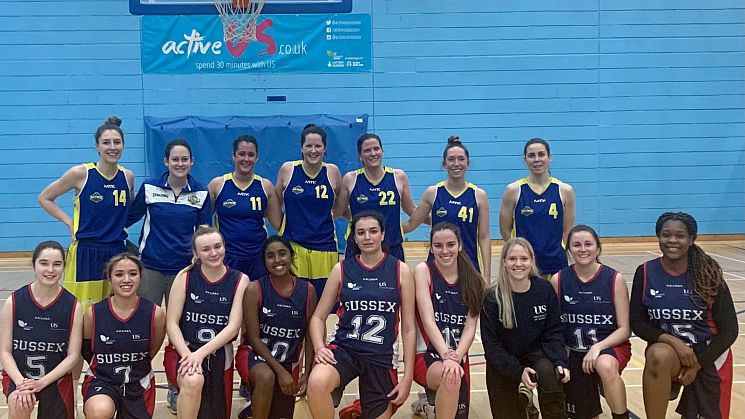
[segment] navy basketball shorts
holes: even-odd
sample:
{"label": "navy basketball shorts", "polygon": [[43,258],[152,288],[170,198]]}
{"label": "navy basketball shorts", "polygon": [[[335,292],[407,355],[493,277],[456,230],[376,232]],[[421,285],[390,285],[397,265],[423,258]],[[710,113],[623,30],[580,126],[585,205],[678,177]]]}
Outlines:
{"label": "navy basketball shorts", "polygon": [[[414,381],[425,389],[429,404],[434,405],[436,392],[427,386],[426,378],[428,369],[436,362],[441,362],[442,360],[438,353],[429,350],[423,353],[417,353],[415,357]],[[457,419],[468,418],[470,403],[470,365],[467,355],[461,364],[466,374],[462,377],[459,395],[458,408],[456,414]]]}
{"label": "navy basketball shorts", "polygon": [[[600,397],[601,378],[597,373],[587,374],[582,370],[582,362],[587,353],[570,350],[569,355],[570,381],[564,385],[568,417],[574,419],[584,419],[598,416],[603,413]],[[631,358],[631,343],[627,341],[617,346],[600,351],[600,355],[611,355],[619,362],[619,374],[621,374]]]}
{"label": "navy basketball shorts", "polygon": [[250,280],[255,280],[268,274],[264,266],[263,257],[258,255],[251,258],[235,258],[227,254],[226,253],[224,260],[226,265],[247,275]]}
{"label": "navy basketball shorts", "polygon": [[[204,379],[201,395],[201,402],[197,419],[229,419],[231,414],[233,381],[233,354],[232,343],[229,343],[214,353],[205,358],[202,363],[202,372]],[[165,349],[163,362],[168,382],[172,386],[178,388],[177,377],[180,356],[173,346],[169,344]]]}
{"label": "navy basketball shorts", "polygon": [[109,397],[113,402],[115,406],[117,419],[151,419],[154,412],[155,402],[155,381],[154,376],[152,373],[141,380],[123,385],[115,385],[98,378],[91,376],[86,376],[82,386],[82,390],[84,402],[96,395],[103,395]]}
{"label": "navy basketball shorts", "polygon": [[333,366],[340,375],[340,389],[344,387],[355,378],[359,377],[359,387],[361,410],[361,417],[366,418],[377,418],[388,409],[391,404],[394,413],[397,409],[397,405],[392,405],[388,395],[398,383],[398,377],[395,369],[372,364],[359,355],[336,345],[331,345],[327,347],[333,352],[336,362]]}
{"label": "navy basketball shorts", "polygon": [[[75,411],[73,392],[72,379],[71,374],[67,374],[59,380],[55,384],[51,384],[36,394],[37,404],[38,419],[74,419]],[[7,398],[16,389],[16,385],[8,375],[3,371],[2,374],[2,380],[3,392]]]}

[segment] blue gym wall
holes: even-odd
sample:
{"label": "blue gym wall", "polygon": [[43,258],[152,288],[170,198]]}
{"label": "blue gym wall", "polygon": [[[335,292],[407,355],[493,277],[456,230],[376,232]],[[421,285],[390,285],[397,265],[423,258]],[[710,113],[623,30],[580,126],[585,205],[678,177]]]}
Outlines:
{"label": "blue gym wall", "polygon": [[[536,135],[550,140],[554,154],[552,173],[575,186],[578,198],[577,221],[597,226],[602,236],[652,235],[654,219],[664,210],[687,210],[699,220],[701,234],[745,233],[744,129],[745,125],[745,6],[741,0],[529,1],[440,0],[418,1],[354,0],[354,13],[371,13],[374,30],[374,72],[366,74],[196,75],[187,76],[142,74],[140,64],[140,17],[131,16],[125,0],[30,0],[19,2],[0,1],[0,221],[0,251],[29,250],[41,239],[54,238],[69,242],[65,228],[37,207],[36,198],[41,189],[75,163],[95,160],[92,133],[108,114],[123,117],[127,148],[122,163],[135,171],[139,182],[144,177],[143,116],[204,115],[341,114],[370,113],[370,127],[383,137],[388,164],[408,171],[417,201],[425,187],[445,177],[439,166],[446,136],[458,133],[471,150],[472,166],[468,179],[487,189],[492,209],[492,237],[498,238],[497,216],[502,190],[508,182],[526,174],[521,158],[523,142]],[[287,95],[287,103],[266,103],[266,95]],[[58,200],[71,210],[72,193]],[[420,228],[410,239],[422,239],[426,229]]]}

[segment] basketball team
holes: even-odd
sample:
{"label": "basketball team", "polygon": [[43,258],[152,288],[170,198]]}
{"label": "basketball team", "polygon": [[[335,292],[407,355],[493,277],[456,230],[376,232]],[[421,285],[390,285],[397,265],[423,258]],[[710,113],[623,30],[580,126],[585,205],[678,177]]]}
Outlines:
{"label": "basketball team", "polygon": [[[602,414],[601,393],[615,418],[629,418],[622,372],[631,358],[631,331],[646,342],[643,390],[646,418],[665,418],[668,402],[681,396],[676,410],[685,418],[728,418],[733,377],[732,345],[738,334],[738,320],[720,265],[697,245],[697,220],[682,211],[661,214],[654,227],[662,256],[637,267],[630,295],[621,273],[601,263],[601,243],[593,227],[575,224],[574,189],[550,175],[551,151],[548,142],[537,137],[525,143],[523,159],[529,174],[506,187],[499,212],[500,237],[505,241],[493,276],[488,198],[484,190],[466,180],[471,158],[465,144],[455,135],[447,140],[441,161],[448,177],[427,189],[416,205],[405,171],[383,165],[383,143],[376,134],[365,134],[356,141],[362,168],[342,175],[336,165],[326,162],[326,133],[321,126],[306,125],[300,137],[302,160],[284,162],[274,183],[253,172],[259,156],[258,139],[244,134],[233,141],[233,171],[203,184],[189,173],[196,160],[186,139],[175,139],[165,147],[163,175],[144,181],[135,195],[133,173],[119,165],[125,143],[120,118],[110,117],[94,134],[99,161],[72,167],[38,195],[41,207],[68,227],[73,241],[67,251],[56,241],[41,242],[32,253],[34,281],[11,293],[0,313],[0,363],[10,419],[29,418],[37,404],[38,418],[75,418],[75,393],[81,391],[85,418],[152,418],[155,401],[153,360],[168,335],[163,362],[169,388],[168,405],[179,418],[230,418],[234,368],[241,377],[240,393],[251,400],[238,417],[293,418],[296,397],[305,397],[313,418],[333,418],[344,386],[359,377],[359,399],[339,412],[341,417],[388,418],[409,398],[413,381],[426,389],[411,406],[415,413],[431,418],[466,418],[469,414],[469,350],[480,323],[491,412],[494,418],[524,418],[533,413],[533,389],[537,387],[537,404],[543,418],[592,418]],[[411,269],[404,261],[403,235],[425,223],[431,225],[428,259]],[[345,257],[339,262],[333,218],[351,219]],[[144,218],[138,252],[127,251],[125,229]],[[55,199],[74,189],[73,217],[60,209]],[[339,320],[327,341],[326,320],[332,312]],[[80,390],[76,389],[85,359],[88,367]],[[403,346],[403,375],[399,375],[399,339]],[[265,220],[280,234],[268,237]],[[234,356],[233,341],[241,339]]]}

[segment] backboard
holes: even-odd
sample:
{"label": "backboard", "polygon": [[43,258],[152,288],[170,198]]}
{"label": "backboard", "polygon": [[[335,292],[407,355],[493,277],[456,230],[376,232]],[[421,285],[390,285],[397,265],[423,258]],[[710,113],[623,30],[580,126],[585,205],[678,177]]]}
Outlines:
{"label": "backboard", "polygon": [[[213,0],[130,0],[130,13],[136,15],[207,15],[218,14]],[[317,13],[350,13],[352,9],[352,0],[266,0],[261,14],[294,14]]]}

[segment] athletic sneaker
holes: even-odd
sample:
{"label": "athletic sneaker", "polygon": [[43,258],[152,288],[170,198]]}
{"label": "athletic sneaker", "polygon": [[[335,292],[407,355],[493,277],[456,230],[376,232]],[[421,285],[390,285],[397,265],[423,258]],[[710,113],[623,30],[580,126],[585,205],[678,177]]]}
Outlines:
{"label": "athletic sneaker", "polygon": [[238,419],[250,419],[252,416],[252,404],[250,400],[249,400],[245,406],[239,411],[238,415]]}
{"label": "athletic sneaker", "polygon": [[426,417],[426,407],[428,404],[427,395],[423,392],[419,392],[417,395],[417,399],[411,403],[411,409],[413,414]]}
{"label": "athletic sneaker", "polygon": [[539,419],[539,411],[536,407],[534,403],[534,392],[523,384],[521,383],[519,386],[519,396],[522,400],[521,401],[527,405],[525,410],[527,418],[532,419]]}
{"label": "athletic sneaker", "polygon": [[178,393],[175,388],[174,388],[170,386],[169,387],[167,395],[167,401],[170,412],[174,415],[178,414],[177,413],[177,403]]}
{"label": "athletic sneaker", "polygon": [[339,419],[358,419],[362,417],[361,412],[361,407],[360,400],[356,399],[353,403],[343,408],[339,412]]}

